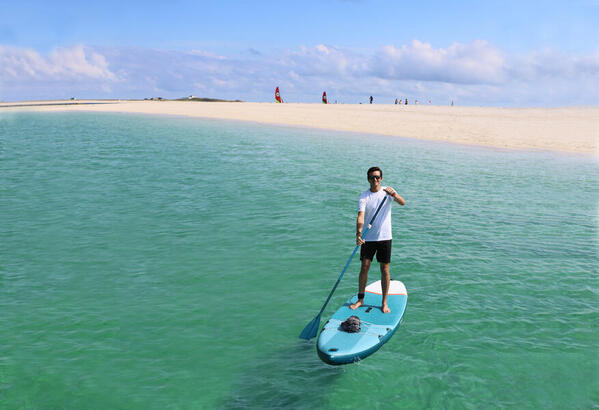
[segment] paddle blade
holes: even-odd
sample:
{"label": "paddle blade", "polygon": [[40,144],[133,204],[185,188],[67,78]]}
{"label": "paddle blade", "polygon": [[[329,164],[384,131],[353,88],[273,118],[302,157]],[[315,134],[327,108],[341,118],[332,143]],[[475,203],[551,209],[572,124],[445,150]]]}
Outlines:
{"label": "paddle blade", "polygon": [[321,316],[321,314],[319,314],[304,328],[299,337],[306,340],[309,340],[313,338],[317,335],[319,327]]}

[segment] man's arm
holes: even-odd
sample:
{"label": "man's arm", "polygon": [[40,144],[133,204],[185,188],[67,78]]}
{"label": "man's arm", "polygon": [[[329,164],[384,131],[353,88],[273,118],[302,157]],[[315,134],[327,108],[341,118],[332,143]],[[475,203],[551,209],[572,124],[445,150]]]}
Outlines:
{"label": "man's arm", "polygon": [[359,211],[356,223],[356,244],[358,245],[362,245],[365,241],[361,240],[362,231],[364,224],[364,213],[363,211]]}
{"label": "man's arm", "polygon": [[384,190],[390,195],[394,198],[394,201],[403,206],[406,204],[406,200],[400,195],[392,188],[390,187],[386,187]]}

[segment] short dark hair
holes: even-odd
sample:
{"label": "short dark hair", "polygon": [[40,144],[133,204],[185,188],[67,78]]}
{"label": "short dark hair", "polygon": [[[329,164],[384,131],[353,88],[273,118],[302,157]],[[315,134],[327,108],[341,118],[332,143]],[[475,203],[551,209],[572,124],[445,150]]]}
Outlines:
{"label": "short dark hair", "polygon": [[383,173],[381,169],[378,167],[374,166],[374,167],[369,168],[367,172],[367,177],[370,177],[370,175],[372,172],[379,171],[381,175],[381,179],[383,177]]}

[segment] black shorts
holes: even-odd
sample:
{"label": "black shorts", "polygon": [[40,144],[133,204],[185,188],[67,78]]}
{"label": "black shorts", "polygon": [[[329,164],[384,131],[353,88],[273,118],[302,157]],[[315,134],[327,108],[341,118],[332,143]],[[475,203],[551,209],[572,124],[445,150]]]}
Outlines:
{"label": "black shorts", "polygon": [[385,240],[381,241],[365,242],[361,247],[360,260],[367,259],[372,260],[376,252],[376,258],[379,263],[390,263],[391,255],[392,244],[392,240]]}

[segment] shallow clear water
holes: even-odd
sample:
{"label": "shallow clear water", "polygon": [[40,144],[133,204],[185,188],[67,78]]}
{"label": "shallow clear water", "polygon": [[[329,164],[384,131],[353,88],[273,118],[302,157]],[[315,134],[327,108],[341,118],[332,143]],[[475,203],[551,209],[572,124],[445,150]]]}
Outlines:
{"label": "shallow clear water", "polygon": [[[512,152],[383,137],[181,118],[81,113],[0,113],[0,408],[473,408],[584,408],[599,406],[598,372],[599,318],[598,162],[591,158],[550,153]],[[384,183],[394,187],[407,199],[407,206],[393,209],[392,277],[406,283],[409,295],[408,308],[398,332],[379,352],[356,365],[328,367],[317,358],[314,343],[297,339],[301,330],[319,311],[353,248],[357,197],[368,187],[364,171],[375,163],[384,170]],[[323,315],[323,321],[356,290],[358,262],[356,257]]]}

